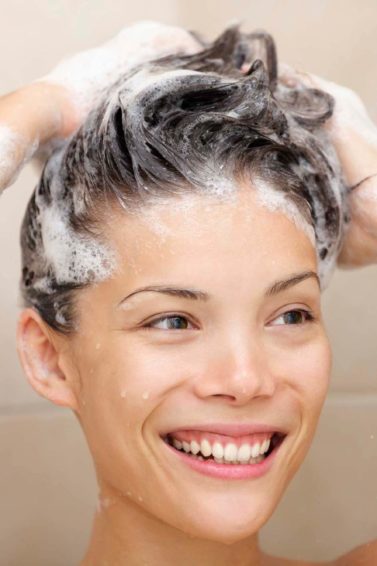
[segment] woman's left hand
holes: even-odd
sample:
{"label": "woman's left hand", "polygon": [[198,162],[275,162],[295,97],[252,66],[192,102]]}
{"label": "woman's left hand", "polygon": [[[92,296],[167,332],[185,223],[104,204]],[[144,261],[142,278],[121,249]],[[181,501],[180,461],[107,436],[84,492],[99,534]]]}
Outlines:
{"label": "woman's left hand", "polygon": [[295,86],[301,84],[311,88],[317,88],[331,94],[335,100],[334,113],[325,125],[337,152],[346,182],[351,191],[349,197],[351,221],[345,236],[338,263],[342,267],[356,267],[377,263],[377,127],[370,118],[362,101],[356,93],[348,88],[326,80],[315,75],[298,71],[287,65],[281,65],[279,75],[280,79],[289,86]]}

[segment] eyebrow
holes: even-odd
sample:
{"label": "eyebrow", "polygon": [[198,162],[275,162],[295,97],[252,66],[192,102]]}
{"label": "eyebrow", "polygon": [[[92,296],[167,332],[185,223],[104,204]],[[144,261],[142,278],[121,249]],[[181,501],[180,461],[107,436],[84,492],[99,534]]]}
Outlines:
{"label": "eyebrow", "polygon": [[317,282],[320,289],[321,289],[320,279],[316,272],[312,271],[305,271],[305,272],[294,274],[283,280],[277,281],[267,288],[265,295],[268,296],[273,296],[306,280],[310,278],[314,278]]}
{"label": "eyebrow", "polygon": [[[137,289],[125,297],[119,304],[119,306],[132,296],[144,292],[157,292],[172,296],[201,301],[208,301],[211,297],[208,293],[192,288],[186,288],[162,285],[152,285],[143,287]],[[309,278],[315,278],[320,288],[320,280],[317,274],[313,271],[307,271],[294,274],[285,279],[276,281],[266,289],[265,296],[273,296],[294,286]]]}

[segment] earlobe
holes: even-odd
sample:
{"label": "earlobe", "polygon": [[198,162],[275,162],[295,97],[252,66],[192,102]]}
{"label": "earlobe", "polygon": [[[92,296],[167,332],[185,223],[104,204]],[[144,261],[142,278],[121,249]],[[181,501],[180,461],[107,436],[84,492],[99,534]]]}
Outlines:
{"label": "earlobe", "polygon": [[23,310],[19,318],[17,330],[17,348],[19,357],[29,383],[37,393],[55,404],[77,410],[78,406],[72,380],[61,368],[59,342],[53,335],[53,330],[49,329],[38,313],[30,307]]}

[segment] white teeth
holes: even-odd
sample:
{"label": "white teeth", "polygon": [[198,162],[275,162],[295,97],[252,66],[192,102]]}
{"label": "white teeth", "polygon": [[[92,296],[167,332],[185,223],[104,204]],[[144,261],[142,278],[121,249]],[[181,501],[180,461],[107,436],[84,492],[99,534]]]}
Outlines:
{"label": "white teeth", "polygon": [[237,451],[238,453],[237,446],[233,443],[229,443],[225,445],[224,453],[224,457],[225,461],[230,462],[236,461],[237,457]]}
{"label": "white teeth", "polygon": [[224,455],[224,450],[222,446],[219,442],[215,442],[212,448],[212,454],[215,459],[222,459]]}
{"label": "white teeth", "polygon": [[252,445],[244,443],[239,447],[233,442],[227,443],[224,447],[220,442],[216,441],[213,445],[205,437],[200,443],[195,440],[188,442],[172,438],[172,443],[175,448],[179,450],[183,450],[187,453],[191,453],[201,459],[210,457],[212,455],[214,460],[218,463],[249,464],[258,463],[264,459],[266,452],[270,449],[271,439],[267,439],[260,443],[256,443]]}
{"label": "white teeth", "polygon": [[174,447],[178,449],[182,449],[182,442],[178,441],[180,440],[174,439],[173,438],[173,443]]}
{"label": "white teeth", "polygon": [[253,458],[257,458],[259,456],[260,452],[260,445],[261,444],[257,443],[253,445],[251,449],[251,457]]}
{"label": "white teeth", "polygon": [[249,461],[251,454],[251,450],[249,444],[242,444],[238,450],[237,457],[237,461],[238,459],[241,463],[245,463]]}
{"label": "white teeth", "polygon": [[190,448],[192,453],[195,455],[200,451],[200,445],[194,440],[192,440],[190,444]]}
{"label": "white teeth", "polygon": [[207,439],[203,439],[201,442],[200,446],[200,450],[203,456],[205,457],[209,457],[212,453],[212,448],[208,440]]}

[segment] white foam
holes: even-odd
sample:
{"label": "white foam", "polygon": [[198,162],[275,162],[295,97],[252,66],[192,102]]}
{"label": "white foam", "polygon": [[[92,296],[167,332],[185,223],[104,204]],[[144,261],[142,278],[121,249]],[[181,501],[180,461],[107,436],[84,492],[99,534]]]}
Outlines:
{"label": "white foam", "polygon": [[61,212],[55,205],[41,209],[42,236],[46,260],[52,265],[57,283],[81,283],[91,281],[100,281],[109,277],[113,271],[114,263],[114,256],[102,245],[87,238],[80,237],[72,231]]}
{"label": "white foam", "polygon": [[56,322],[57,322],[63,326],[67,324],[67,322],[63,314],[59,311],[57,311],[55,317]]}
{"label": "white foam", "polygon": [[314,248],[316,246],[315,233],[314,228],[305,219],[293,201],[285,194],[281,191],[274,189],[271,185],[260,179],[256,178],[253,181],[253,187],[255,188],[258,202],[271,211],[278,211],[283,213],[292,221],[293,221],[297,228],[303,231],[309,239]]}
{"label": "white foam", "polygon": [[[62,187],[58,179],[54,179],[50,184],[51,201],[48,205],[43,197],[36,193],[36,203],[39,209],[39,219],[45,259],[52,267],[54,276],[58,284],[69,283],[76,283],[99,282],[109,278],[114,271],[116,263],[115,252],[108,247],[89,237],[80,235],[74,232],[69,224],[69,212],[67,203],[62,199]],[[44,278],[34,284],[49,293],[51,283],[46,275]],[[60,157],[58,155],[53,158],[58,161]]]}
{"label": "white foam", "polygon": [[188,31],[178,27],[167,25],[152,21],[145,20],[123,28],[116,36],[99,47],[84,51],[64,60],[47,75],[38,80],[61,84],[71,92],[78,111],[83,115],[87,113],[97,101],[103,90],[120,77],[137,65],[167,55],[176,53],[193,54],[203,48]]}
{"label": "white foam", "polygon": [[0,124],[0,193],[5,189],[15,182],[23,166],[29,161],[36,151],[40,140],[36,139],[30,144],[25,137],[15,132],[7,126]]}

